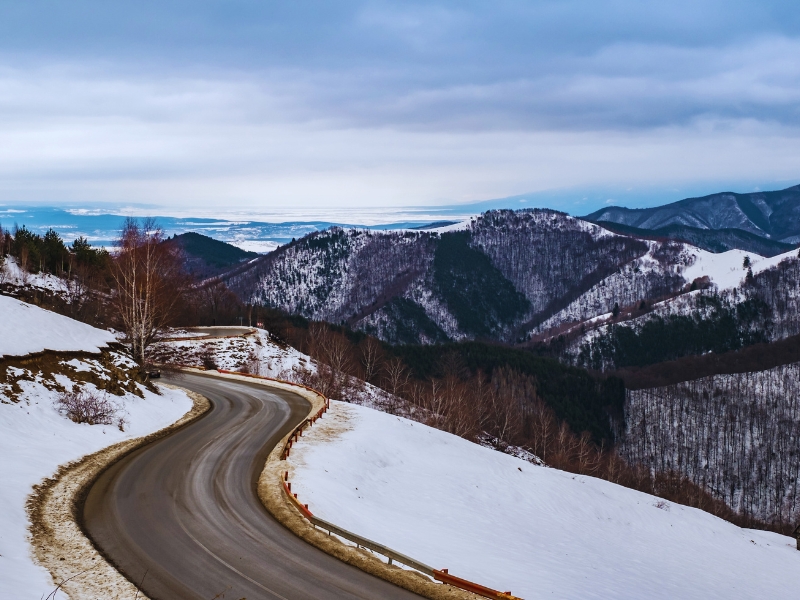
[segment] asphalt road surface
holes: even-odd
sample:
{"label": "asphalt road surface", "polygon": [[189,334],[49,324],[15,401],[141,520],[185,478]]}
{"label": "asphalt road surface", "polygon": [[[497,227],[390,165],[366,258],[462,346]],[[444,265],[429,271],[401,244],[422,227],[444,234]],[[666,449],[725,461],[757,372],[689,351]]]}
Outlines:
{"label": "asphalt road surface", "polygon": [[167,437],[141,448],[109,468],[92,487],[83,506],[84,526],[95,544],[122,572],[154,600],[271,599],[408,599],[420,597],[336,560],[296,537],[268,513],[256,495],[256,482],[269,451],[307,415],[308,403],[297,394],[253,384],[199,375],[184,375],[167,381],[202,394],[211,400],[213,409],[202,418]]}
{"label": "asphalt road surface", "polygon": [[197,327],[187,328],[186,331],[205,334],[204,336],[195,338],[199,340],[202,339],[216,338],[232,336],[238,336],[243,335],[253,330],[251,327]]}

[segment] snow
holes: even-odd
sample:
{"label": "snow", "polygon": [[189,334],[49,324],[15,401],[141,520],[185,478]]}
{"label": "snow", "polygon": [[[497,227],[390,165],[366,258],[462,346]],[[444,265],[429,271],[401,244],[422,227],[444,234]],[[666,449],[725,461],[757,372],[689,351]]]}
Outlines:
{"label": "snow", "polygon": [[262,254],[266,254],[272,252],[280,246],[278,242],[270,240],[237,240],[229,243],[245,251],[252,252],[256,252]]}
{"label": "snow", "polygon": [[477,217],[470,217],[470,218],[453,224],[427,230],[425,231],[442,234],[443,233],[469,230]]}
{"label": "snow", "polygon": [[601,480],[534,465],[414,422],[358,406],[333,402],[331,411],[294,446],[291,458],[293,492],[318,516],[439,569],[448,567],[451,573],[526,598],[732,598],[796,598],[800,583],[800,557],[793,539],[776,534],[742,529],[708,514]]}
{"label": "snow", "polygon": [[694,263],[685,268],[683,275],[686,280],[690,282],[699,277],[708,276],[711,280],[720,290],[734,288],[741,284],[747,273],[747,269],[743,267],[745,257],[750,257],[752,272],[756,274],[778,265],[783,260],[798,255],[795,250],[769,258],[737,249],[719,253],[713,253],[687,245],[695,257]]}
{"label": "snow", "polygon": [[11,256],[6,256],[2,265],[0,265],[0,283],[7,283],[18,287],[27,286],[47,290],[58,293],[68,293],[68,287],[66,282],[52,274],[46,273],[31,274],[21,268],[17,263],[15,258]]}
{"label": "snow", "polygon": [[[26,375],[18,384],[22,392],[13,401],[9,398],[10,386],[0,386],[0,480],[3,484],[0,488],[0,598],[39,599],[53,590],[49,574],[33,562],[29,548],[25,502],[34,485],[55,473],[59,466],[123,440],[148,434],[174,422],[191,408],[192,402],[184,392],[166,389],[159,395],[141,388],[144,398],[128,393],[124,397],[108,396],[126,422],[124,432],[116,425],[83,425],[74,423],[58,413],[54,406],[56,384],[69,388],[72,384],[66,375],[57,372],[48,381],[40,374],[9,366],[5,371],[16,377]],[[0,356],[22,356],[44,350],[97,352],[115,339],[112,334],[6,296],[0,296]],[[76,373],[94,372],[100,379],[108,379],[108,374],[97,360],[73,358],[62,360],[60,364]],[[117,356],[114,363],[132,365],[125,357]],[[98,392],[94,384],[86,383],[82,389]]]}
{"label": "snow", "polygon": [[34,485],[55,473],[59,466],[123,440],[148,434],[175,422],[193,406],[185,392],[164,388],[161,396],[145,390],[143,399],[130,394],[122,398],[109,397],[122,408],[127,424],[123,433],[116,425],[79,425],[60,415],[53,406],[55,394],[39,382],[24,382],[20,403],[0,403],[0,473],[0,555],[0,598],[39,600],[53,589],[48,571],[33,562],[29,546],[25,502]]}
{"label": "snow", "polygon": [[79,351],[96,353],[115,340],[110,332],[104,331],[7,296],[0,296],[0,356],[21,356],[46,350],[59,351]]}
{"label": "snow", "polygon": [[[290,379],[293,369],[315,368],[310,357],[287,345],[279,345],[273,341],[269,333],[263,329],[253,328],[256,333],[244,337],[224,338],[206,338],[200,327],[193,332],[198,335],[197,340],[163,341],[153,346],[157,356],[164,355],[183,364],[201,364],[200,354],[210,350],[217,366],[222,369],[237,370],[246,365],[254,374],[276,378]],[[182,330],[172,330],[170,337],[182,337],[186,332]]]}

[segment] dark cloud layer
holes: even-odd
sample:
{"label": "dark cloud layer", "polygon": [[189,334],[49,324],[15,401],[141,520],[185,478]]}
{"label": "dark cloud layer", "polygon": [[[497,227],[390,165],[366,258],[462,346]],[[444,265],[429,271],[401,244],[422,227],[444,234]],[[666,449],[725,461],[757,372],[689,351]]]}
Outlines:
{"label": "dark cloud layer", "polygon": [[131,3],[30,1],[4,3],[0,11],[0,52],[66,61],[103,60],[158,74],[241,72],[275,88],[298,118],[339,120],[351,124],[460,128],[511,127],[556,128],[650,127],[685,122],[700,117],[771,119],[797,126],[800,74],[795,57],[800,13],[792,2],[685,1],[654,3],[632,1],[474,2],[200,2],[164,1]]}

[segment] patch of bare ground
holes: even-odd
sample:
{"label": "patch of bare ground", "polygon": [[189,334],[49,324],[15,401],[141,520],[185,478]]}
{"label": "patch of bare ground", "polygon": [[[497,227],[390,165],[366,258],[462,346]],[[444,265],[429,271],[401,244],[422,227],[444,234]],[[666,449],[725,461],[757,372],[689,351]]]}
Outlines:
{"label": "patch of bare ground", "polygon": [[62,375],[80,387],[84,384],[91,383],[99,390],[115,396],[122,396],[127,393],[142,397],[141,384],[152,389],[152,384],[142,379],[137,366],[126,356],[113,350],[104,349],[99,353],[75,352],[56,352],[46,351],[21,357],[0,357],[0,402],[17,402],[22,391],[19,382],[38,381],[48,389],[60,391],[65,391],[64,387],[58,380],[57,375]]}
{"label": "patch of bare ground", "polygon": [[114,598],[145,598],[134,583],[130,582],[103,557],[84,533],[80,525],[80,511],[85,495],[98,476],[108,467],[133,450],[169,434],[200,417],[210,409],[210,403],[204,396],[187,391],[193,402],[193,408],[172,425],[150,435],[124,441],[62,466],[55,475],[36,486],[27,501],[30,539],[35,561],[49,571],[56,586],[73,600],[92,600]]}

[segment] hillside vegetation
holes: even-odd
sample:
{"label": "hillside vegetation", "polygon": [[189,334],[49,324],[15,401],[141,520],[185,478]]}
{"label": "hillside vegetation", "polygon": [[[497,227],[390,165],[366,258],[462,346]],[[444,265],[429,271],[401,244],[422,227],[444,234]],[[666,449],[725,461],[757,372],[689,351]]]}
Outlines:
{"label": "hillside vegetation", "polygon": [[[255,262],[251,268],[230,275],[226,283],[246,301],[333,323],[343,323],[391,342],[431,343],[443,340],[482,339],[513,341],[526,336],[531,323],[539,323],[623,265],[648,252],[648,246],[640,241],[612,234],[559,212],[544,210],[492,211],[464,224],[454,232],[452,227],[422,231],[386,232],[336,228],[307,236]],[[421,327],[418,331],[409,330],[408,316]]]}
{"label": "hillside vegetation", "polygon": [[179,235],[175,235],[167,240],[167,244],[175,244],[181,248],[185,262],[185,268],[188,273],[202,279],[217,275],[245,261],[257,258],[259,253],[245,251],[232,245],[195,232],[188,232]]}

